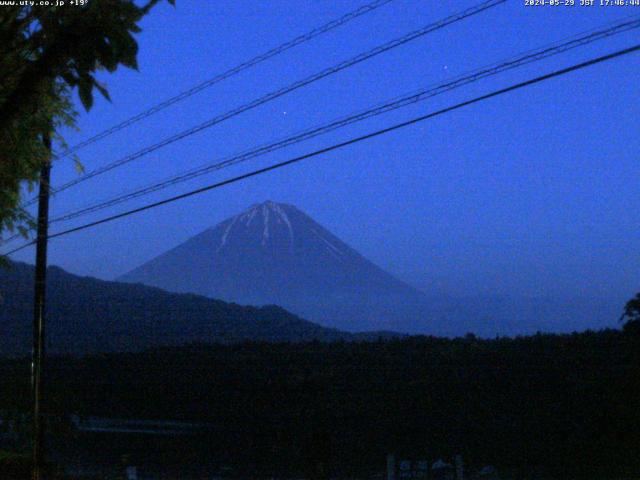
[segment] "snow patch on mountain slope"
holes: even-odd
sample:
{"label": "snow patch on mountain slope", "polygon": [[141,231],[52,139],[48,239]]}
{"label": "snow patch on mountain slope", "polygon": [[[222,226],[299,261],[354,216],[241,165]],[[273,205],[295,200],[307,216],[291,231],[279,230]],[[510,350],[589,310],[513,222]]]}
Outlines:
{"label": "snow patch on mountain slope", "polygon": [[225,230],[221,238],[221,240],[220,244],[216,250],[216,252],[219,252],[223,247],[226,244],[228,236],[232,229],[238,219],[238,216],[237,216],[233,218],[233,219]]}
{"label": "snow patch on mountain slope", "polygon": [[264,226],[262,240],[262,245],[264,246],[268,240],[269,238],[269,221],[270,211],[269,207],[265,204],[262,209],[264,222]]}
{"label": "snow patch on mountain slope", "polygon": [[290,243],[290,247],[292,247],[294,242],[294,237],[292,225],[285,211],[277,203],[273,205],[274,210],[279,216],[288,228]]}

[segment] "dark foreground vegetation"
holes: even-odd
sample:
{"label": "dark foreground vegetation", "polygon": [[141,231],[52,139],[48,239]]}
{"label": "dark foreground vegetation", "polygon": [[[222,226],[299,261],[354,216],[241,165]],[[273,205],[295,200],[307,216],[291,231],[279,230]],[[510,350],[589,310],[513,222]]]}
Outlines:
{"label": "dark foreground vegetation", "polygon": [[[236,345],[195,345],[136,353],[52,358],[47,365],[48,393],[53,402],[50,414],[72,413],[113,417],[173,419],[210,422],[211,430],[197,439],[189,454],[268,474],[364,475],[383,471],[386,453],[396,452],[399,457],[436,459],[461,454],[468,466],[492,465],[521,479],[523,474],[547,475],[553,478],[634,478],[640,470],[640,384],[638,336],[629,329],[625,332],[609,330],[568,335],[541,335],[511,339],[480,340],[472,336],[454,340],[419,337],[367,343],[248,343]],[[26,359],[0,361],[0,409],[8,411],[28,410],[29,363]],[[176,452],[184,453],[185,447],[176,441]]]}

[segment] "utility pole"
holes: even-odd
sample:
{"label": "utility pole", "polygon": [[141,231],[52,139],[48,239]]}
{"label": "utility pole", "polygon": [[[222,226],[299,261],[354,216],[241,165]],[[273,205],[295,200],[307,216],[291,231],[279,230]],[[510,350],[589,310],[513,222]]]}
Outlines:
{"label": "utility pole", "polygon": [[34,298],[32,368],[32,411],[33,421],[32,444],[33,480],[42,480],[44,463],[44,429],[42,417],[43,391],[43,380],[42,376],[45,350],[45,303],[46,283],[49,210],[51,156],[51,139],[48,131],[43,136],[43,142],[49,156],[41,167],[39,187],[37,229]]}

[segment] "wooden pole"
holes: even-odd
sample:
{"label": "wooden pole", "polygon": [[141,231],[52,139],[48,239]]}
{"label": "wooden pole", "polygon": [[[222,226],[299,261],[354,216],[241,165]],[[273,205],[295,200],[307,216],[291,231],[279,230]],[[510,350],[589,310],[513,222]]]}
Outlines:
{"label": "wooden pole", "polygon": [[32,366],[32,407],[33,423],[32,442],[33,480],[42,480],[44,463],[44,427],[42,417],[44,395],[43,394],[43,372],[45,349],[45,303],[46,285],[49,208],[51,157],[51,140],[48,133],[42,137],[49,156],[41,168],[40,174],[38,206],[36,253],[34,298],[33,333]]}

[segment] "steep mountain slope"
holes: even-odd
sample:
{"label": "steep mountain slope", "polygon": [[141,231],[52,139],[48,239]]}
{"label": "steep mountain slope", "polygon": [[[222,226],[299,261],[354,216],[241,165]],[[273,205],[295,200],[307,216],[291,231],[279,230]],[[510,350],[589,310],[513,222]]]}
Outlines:
{"label": "steep mountain slope", "polygon": [[352,331],[382,330],[450,336],[463,335],[470,332],[486,337],[532,333],[539,331],[562,332],[614,326],[624,299],[598,298],[563,298],[480,296],[471,291],[468,297],[427,296],[377,267],[294,206],[266,201],[211,228],[121,277],[121,281],[146,284],[177,292],[189,292],[244,304],[277,304],[302,317],[329,327]]}
{"label": "steep mountain slope", "polygon": [[207,230],[123,276],[118,280],[149,285],[177,292],[190,292],[245,304],[277,304],[306,317],[332,327],[354,331],[373,329],[405,329],[409,315],[415,318],[416,306],[424,304],[426,300],[423,294],[373,264],[294,206],[269,201],[258,205]]}
{"label": "steep mountain slope", "polygon": [[[353,335],[326,328],[304,320],[276,306],[248,307],[223,302],[196,295],[171,293],[147,286],[102,281],[92,278],[72,275],[56,267],[50,267],[48,275],[47,349],[51,352],[88,352],[131,351],[159,345],[176,345],[191,342],[231,342],[245,340],[282,341],[356,339]],[[30,350],[32,331],[33,266],[14,262],[9,269],[0,268],[0,356],[27,354]]]}

